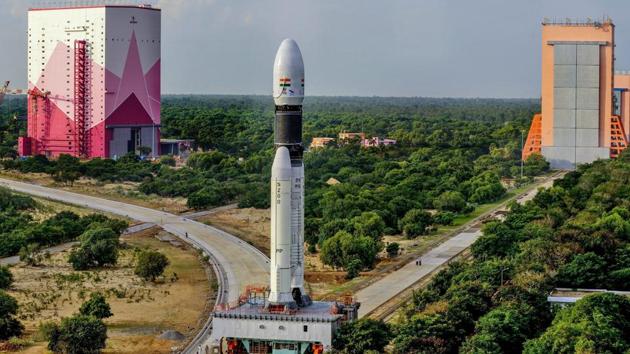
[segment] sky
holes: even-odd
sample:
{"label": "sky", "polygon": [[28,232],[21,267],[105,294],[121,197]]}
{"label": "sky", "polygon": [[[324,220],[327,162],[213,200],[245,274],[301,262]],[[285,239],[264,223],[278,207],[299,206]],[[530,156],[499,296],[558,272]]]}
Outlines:
{"label": "sky", "polygon": [[[599,19],[609,15],[616,24],[616,69],[630,71],[630,1],[626,0],[146,0],[162,7],[163,36],[162,45],[162,81],[164,94],[271,94],[273,60],[283,38],[294,38],[301,47],[306,67],[306,95],[345,96],[398,96],[536,98],[540,96],[540,51],[541,23],[543,19]],[[11,80],[15,88],[26,88],[26,12],[30,2],[26,0],[0,0],[0,81]]]}

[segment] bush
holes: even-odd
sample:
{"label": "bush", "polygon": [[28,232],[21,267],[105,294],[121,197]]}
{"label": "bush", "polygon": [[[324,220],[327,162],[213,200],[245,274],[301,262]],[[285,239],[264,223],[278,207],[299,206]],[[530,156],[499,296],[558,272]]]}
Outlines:
{"label": "bush", "polygon": [[153,281],[164,273],[165,268],[169,265],[169,261],[167,257],[161,253],[156,251],[146,250],[142,250],[137,256],[137,261],[135,269],[135,274],[141,277],[146,280],[150,280]]}
{"label": "bush", "polygon": [[107,332],[107,328],[101,319],[92,316],[78,315],[68,318],[64,318],[59,326],[51,331],[48,349],[56,353],[88,354],[97,353],[106,346]]}
{"label": "bush", "polygon": [[384,352],[384,348],[388,343],[391,336],[391,331],[387,324],[383,322],[370,319],[362,319],[351,323],[344,323],[335,337],[333,343],[333,347],[345,354],[361,354],[373,351],[380,353]]}
{"label": "bush", "polygon": [[69,261],[75,270],[84,270],[96,267],[101,267],[109,265],[116,265],[118,254],[118,239],[119,235],[115,233],[112,229],[103,227],[98,227],[86,231],[80,238],[81,243],[79,248],[75,250],[70,254]]}
{"label": "bush", "polygon": [[15,336],[18,336],[22,334],[24,328],[20,322],[14,317],[17,313],[18,309],[18,304],[16,300],[5,292],[0,289],[0,340],[5,340]]}
{"label": "bush", "polygon": [[400,229],[402,229],[404,235],[408,238],[414,238],[418,236],[426,234],[429,227],[433,222],[432,216],[427,212],[423,210],[417,209],[413,209],[408,212],[405,215],[400,221]]}
{"label": "bush", "polygon": [[7,266],[0,266],[0,289],[7,289],[12,285],[13,281],[14,281],[13,276],[10,270]]}
{"label": "bush", "polygon": [[389,243],[386,247],[386,251],[389,257],[392,258],[396,257],[398,254],[400,249],[400,245],[398,243],[394,242],[393,243]]}
{"label": "bush", "polygon": [[101,319],[108,318],[112,316],[111,307],[106,301],[105,297],[99,293],[92,293],[89,300],[82,304],[79,311],[81,315],[92,316]]}
{"label": "bush", "polygon": [[444,192],[434,200],[434,207],[442,211],[459,212],[463,211],[467,205],[466,201],[464,197],[460,192],[456,191],[447,191]]}

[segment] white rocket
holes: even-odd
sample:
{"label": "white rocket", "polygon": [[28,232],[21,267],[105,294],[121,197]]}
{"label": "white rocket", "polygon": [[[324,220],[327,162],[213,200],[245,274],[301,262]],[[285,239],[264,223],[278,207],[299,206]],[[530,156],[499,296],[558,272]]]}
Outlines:
{"label": "white rocket", "polygon": [[302,105],[304,98],[304,65],[300,50],[295,40],[287,39],[280,44],[275,60],[273,74],[273,95],[276,107],[275,130],[275,143],[277,150],[272,169],[271,196],[271,275],[269,303],[276,304],[307,306],[311,300],[306,294],[304,288],[304,177],[302,131]]}

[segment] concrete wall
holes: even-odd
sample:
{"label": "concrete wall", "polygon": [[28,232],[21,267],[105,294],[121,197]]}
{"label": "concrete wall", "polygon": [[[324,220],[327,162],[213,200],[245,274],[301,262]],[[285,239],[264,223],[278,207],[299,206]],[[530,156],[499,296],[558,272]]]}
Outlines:
{"label": "concrete wall", "polygon": [[128,153],[128,145],[131,138],[131,128],[113,128],[112,135],[112,139],[109,143],[109,148],[110,158],[120,158]]}
{"label": "concrete wall", "polygon": [[[612,96],[614,57],[614,24],[606,22],[598,25],[592,24],[544,24],[542,32],[542,83],[541,87],[542,101],[542,147],[560,146],[554,140],[567,132],[556,133],[554,128],[559,127],[575,129],[598,129],[598,148],[606,148],[610,147],[610,118],[612,110]],[[583,131],[582,137],[592,140],[593,131]],[[572,121],[576,122],[576,127],[570,125]],[[576,112],[566,112],[567,109]],[[572,100],[578,103],[572,104]]]}

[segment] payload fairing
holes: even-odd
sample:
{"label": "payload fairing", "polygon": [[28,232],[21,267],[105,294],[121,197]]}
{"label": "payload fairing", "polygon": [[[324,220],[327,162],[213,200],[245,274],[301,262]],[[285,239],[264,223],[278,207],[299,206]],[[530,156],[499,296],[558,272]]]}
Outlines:
{"label": "payload fairing", "polygon": [[301,307],[306,306],[311,302],[304,290],[304,176],[302,130],[302,105],[304,98],[304,65],[300,49],[294,40],[286,39],[281,43],[275,59],[273,74],[273,93],[275,104],[275,138],[276,154],[272,169],[271,194],[271,238],[270,289],[269,302],[274,305],[297,306]]}

